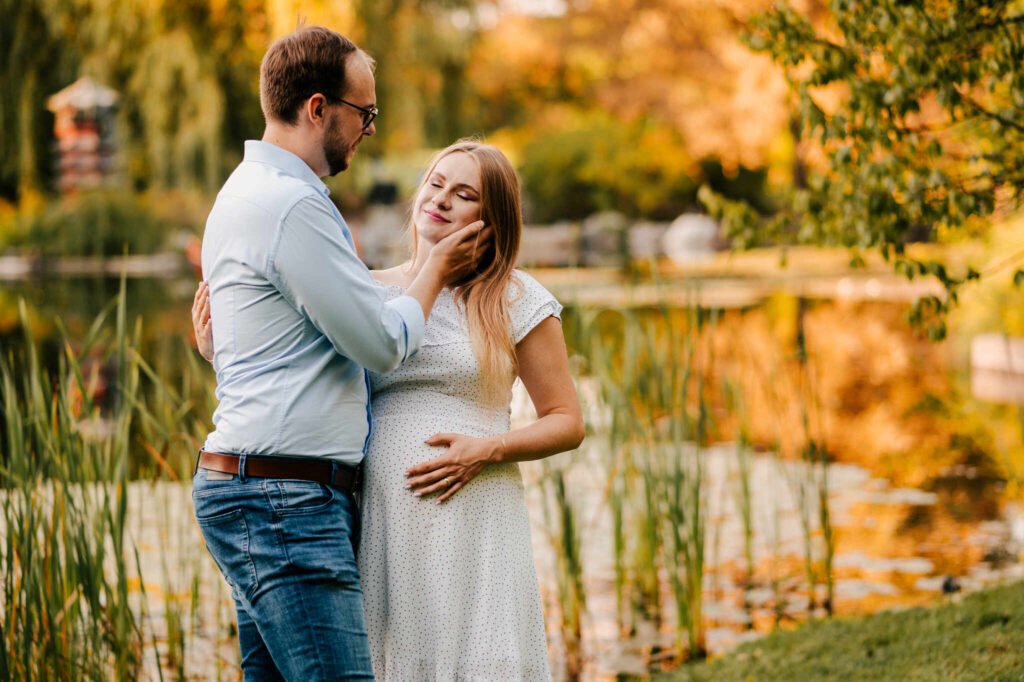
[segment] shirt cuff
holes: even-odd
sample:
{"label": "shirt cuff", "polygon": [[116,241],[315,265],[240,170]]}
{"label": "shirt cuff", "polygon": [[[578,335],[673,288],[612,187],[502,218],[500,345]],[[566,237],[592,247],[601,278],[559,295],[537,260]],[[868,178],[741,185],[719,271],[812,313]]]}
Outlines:
{"label": "shirt cuff", "polygon": [[387,305],[397,312],[405,324],[406,336],[406,348],[404,360],[414,355],[419,349],[423,340],[425,321],[422,308],[418,300],[412,297],[403,295],[389,301]]}

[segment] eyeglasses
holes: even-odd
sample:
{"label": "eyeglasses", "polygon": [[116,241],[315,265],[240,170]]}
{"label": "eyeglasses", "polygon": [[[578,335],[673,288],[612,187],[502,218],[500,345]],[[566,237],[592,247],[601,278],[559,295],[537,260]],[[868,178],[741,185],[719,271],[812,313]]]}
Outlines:
{"label": "eyeglasses", "polygon": [[364,107],[360,106],[341,98],[337,98],[324,94],[325,98],[331,101],[347,105],[361,112],[362,114],[362,126],[365,131],[373,122],[380,112],[377,106]]}

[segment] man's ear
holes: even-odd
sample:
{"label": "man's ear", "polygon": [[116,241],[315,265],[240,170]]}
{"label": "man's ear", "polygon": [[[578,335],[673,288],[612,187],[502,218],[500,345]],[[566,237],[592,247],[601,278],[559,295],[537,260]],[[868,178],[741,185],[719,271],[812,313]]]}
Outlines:
{"label": "man's ear", "polygon": [[322,94],[317,93],[312,96],[306,101],[303,112],[314,124],[322,121],[324,117],[327,100]]}

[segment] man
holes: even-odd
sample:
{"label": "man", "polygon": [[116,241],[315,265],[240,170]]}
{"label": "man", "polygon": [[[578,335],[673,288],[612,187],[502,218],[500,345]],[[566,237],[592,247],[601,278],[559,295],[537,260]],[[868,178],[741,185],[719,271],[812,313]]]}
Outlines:
{"label": "man", "polygon": [[470,262],[481,222],[450,235],[432,251],[430,263],[403,296],[388,302],[356,255],[349,231],[320,178],[346,170],[362,137],[375,134],[375,87],[371,59],[346,38],[323,27],[308,27],[276,41],[268,50],[261,67],[260,95],[267,126],[262,141],[246,141],[244,159],[222,188],[207,222],[201,254],[214,324],[213,343],[219,405],[214,415],[215,426],[198,458],[193,491],[196,516],[211,554],[230,585],[236,604],[244,679],[297,681],[373,679],[364,625],[354,546],[358,533],[358,511],[352,497],[371,422],[365,369],[388,372],[419,349],[425,319],[443,285],[460,277],[456,264]]}

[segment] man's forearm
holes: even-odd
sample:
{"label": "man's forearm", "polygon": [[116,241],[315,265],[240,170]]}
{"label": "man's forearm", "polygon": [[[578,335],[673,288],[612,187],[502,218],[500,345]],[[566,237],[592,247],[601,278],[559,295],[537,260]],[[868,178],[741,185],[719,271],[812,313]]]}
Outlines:
{"label": "man's forearm", "polygon": [[429,259],[410,285],[406,290],[405,294],[417,300],[422,307],[424,319],[428,318],[435,300],[444,286],[444,282],[440,268]]}

